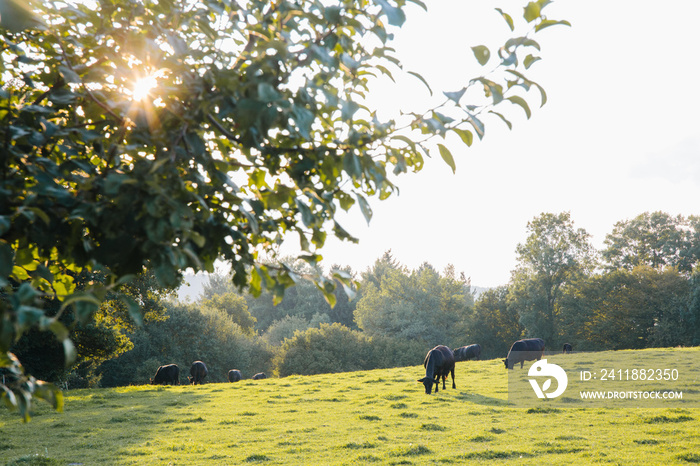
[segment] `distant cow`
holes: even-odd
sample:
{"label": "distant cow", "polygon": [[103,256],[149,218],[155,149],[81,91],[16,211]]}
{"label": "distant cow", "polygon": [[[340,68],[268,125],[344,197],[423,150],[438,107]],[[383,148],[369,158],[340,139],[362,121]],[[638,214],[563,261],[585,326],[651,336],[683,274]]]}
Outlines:
{"label": "distant cow", "polygon": [[180,385],[179,376],[179,367],[175,364],[170,364],[168,365],[160,366],[157,371],[154,377],[150,379],[150,383],[154,385],[168,384],[175,385]]}
{"label": "distant cow", "polygon": [[262,372],[260,373],[255,374],[252,378],[254,380],[266,379],[267,377],[265,373]]}
{"label": "distant cow", "polygon": [[201,361],[196,361],[191,365],[190,372],[191,376],[187,377],[192,385],[202,384],[204,379],[208,373],[206,365]]}
{"label": "distant cow", "polygon": [[537,338],[532,339],[527,339],[519,340],[513,343],[504,362],[507,369],[513,369],[515,364],[520,363],[522,368],[524,364],[524,361],[540,360],[544,353],[545,344],[544,340]]}
{"label": "distant cow", "polygon": [[467,361],[473,358],[479,360],[481,352],[481,348],[479,344],[471,344],[473,345],[464,346],[453,350],[454,354],[455,362]]}
{"label": "distant cow", "polygon": [[568,343],[565,343],[563,346],[563,353],[564,353],[568,354],[572,352],[572,345]]}
{"label": "distant cow", "polygon": [[452,381],[452,389],[456,388],[455,381],[455,359],[453,351],[449,348],[442,345],[438,345],[429,351],[426,356],[424,362],[424,366],[426,369],[426,374],[424,378],[417,380],[424,384],[426,394],[431,394],[433,385],[435,385],[435,391],[438,392],[440,376],[442,377],[443,385],[443,389],[445,389],[445,382],[447,375],[451,373]]}
{"label": "distant cow", "polygon": [[228,378],[229,382],[237,382],[241,380],[242,376],[240,371],[235,369],[233,369],[228,372]]}

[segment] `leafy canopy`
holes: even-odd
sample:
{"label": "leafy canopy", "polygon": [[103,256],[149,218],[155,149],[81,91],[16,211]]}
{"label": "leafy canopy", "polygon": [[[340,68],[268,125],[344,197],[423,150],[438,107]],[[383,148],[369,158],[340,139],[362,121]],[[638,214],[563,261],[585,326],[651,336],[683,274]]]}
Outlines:
{"label": "leafy canopy", "polygon": [[[357,206],[369,222],[372,214],[368,198],[386,199],[397,190],[390,176],[419,169],[433,147],[454,171],[456,165],[450,150],[438,140],[454,132],[467,146],[485,134],[484,116],[492,112],[511,125],[504,115],[492,109],[506,100],[531,114],[526,92],[536,86],[543,104],[547,97],[542,88],[522,74],[536,61],[539,45],[531,36],[551,25],[569,23],[549,19],[541,13],[549,0],[530,1],[521,14],[529,33],[511,38],[498,50],[496,67],[507,71],[499,82],[488,72],[471,80],[460,90],[444,92],[445,102],[420,114],[407,114],[408,123],[379,119],[367,100],[372,78],[404,72],[390,45],[393,31],[404,23],[407,0],[266,1],[250,0],[146,0],[38,1],[0,0],[0,180],[0,366],[12,368],[18,381],[11,389],[0,386],[9,405],[23,404],[10,394],[24,390],[24,376],[7,354],[12,340],[32,326],[53,330],[72,360],[76,353],[58,316],[46,317],[40,300],[48,296],[61,300],[63,309],[73,305],[78,320],[88,320],[108,293],[147,268],[165,285],[176,284],[183,269],[212,271],[217,257],[231,263],[234,284],[258,294],[266,287],[279,301],[285,289],[301,277],[284,265],[267,265],[258,258],[272,256],[285,238],[298,238],[305,260],[315,266],[328,235],[356,241],[336,220],[336,212]],[[315,276],[314,281],[333,305],[334,278],[349,287],[352,278],[340,270],[332,277]],[[76,291],[74,277],[85,270],[106,273],[110,280]],[[487,103],[472,105],[462,103],[467,89],[483,88]],[[495,55],[482,45],[473,50],[478,62],[485,66]],[[133,317],[139,316],[139,303],[124,295],[123,300]],[[511,31],[515,31],[513,16],[498,9]]]}

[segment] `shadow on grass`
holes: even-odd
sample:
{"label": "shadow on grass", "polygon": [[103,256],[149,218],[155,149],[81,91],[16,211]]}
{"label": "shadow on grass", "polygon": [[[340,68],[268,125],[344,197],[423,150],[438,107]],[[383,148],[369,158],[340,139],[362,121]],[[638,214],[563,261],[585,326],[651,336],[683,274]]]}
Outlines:
{"label": "shadow on grass", "polygon": [[455,398],[462,401],[467,401],[475,404],[489,406],[501,406],[505,407],[509,406],[509,401],[501,398],[490,397],[481,394],[473,393],[462,392],[455,397]]}

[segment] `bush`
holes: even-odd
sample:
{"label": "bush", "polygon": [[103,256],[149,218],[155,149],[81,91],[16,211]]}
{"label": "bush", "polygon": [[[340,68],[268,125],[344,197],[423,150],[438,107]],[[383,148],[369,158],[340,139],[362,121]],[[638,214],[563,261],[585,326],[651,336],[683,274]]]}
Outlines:
{"label": "bush", "polygon": [[103,386],[112,386],[147,383],[160,365],[173,363],[179,366],[181,383],[186,383],[191,363],[197,360],[205,362],[209,372],[204,382],[227,382],[227,374],[230,369],[239,369],[246,378],[258,372],[271,372],[273,352],[270,346],[259,337],[251,335],[234,322],[226,312],[211,308],[206,308],[201,311],[192,305],[169,305],[166,313],[167,320],[148,323],[131,336],[135,348],[116,359],[103,364],[101,369]]}
{"label": "bush", "polygon": [[320,328],[312,328],[302,332],[297,332],[292,339],[286,339],[275,361],[275,373],[280,376],[286,376],[294,374],[307,375],[323,373],[344,372],[421,364],[428,349],[423,343],[402,341],[386,337],[378,338],[371,338],[358,331],[352,330],[338,323],[333,324],[321,324]]}

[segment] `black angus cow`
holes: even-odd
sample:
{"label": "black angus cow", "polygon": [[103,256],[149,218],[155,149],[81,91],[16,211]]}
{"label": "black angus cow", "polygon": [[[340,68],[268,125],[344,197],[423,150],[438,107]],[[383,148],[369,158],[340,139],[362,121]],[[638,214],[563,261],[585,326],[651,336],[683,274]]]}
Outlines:
{"label": "black angus cow", "polygon": [[242,378],[241,372],[239,370],[233,369],[228,372],[228,378],[229,382],[237,382],[241,380]]}
{"label": "black angus cow", "polygon": [[452,389],[456,388],[455,381],[455,359],[453,351],[449,348],[443,345],[438,345],[429,351],[426,356],[424,362],[424,366],[426,369],[426,374],[424,378],[417,380],[424,384],[426,394],[431,394],[433,385],[435,385],[435,392],[438,392],[440,376],[442,377],[443,385],[443,389],[445,389],[445,383],[447,375],[451,373],[452,381]]}
{"label": "black angus cow", "polygon": [[479,360],[481,352],[481,348],[479,344],[471,344],[473,345],[464,346],[453,350],[454,354],[455,362],[467,361],[473,358]]}
{"label": "black angus cow", "polygon": [[266,379],[267,377],[265,373],[262,372],[260,373],[255,374],[252,378],[254,380]]}
{"label": "black angus cow", "polygon": [[532,339],[525,339],[519,340],[513,343],[504,362],[507,369],[513,369],[515,364],[520,363],[522,368],[524,364],[524,361],[540,360],[544,353],[545,343],[543,339],[539,338],[534,338]]}
{"label": "black angus cow", "polygon": [[187,377],[192,385],[202,384],[204,379],[208,373],[206,365],[201,361],[196,361],[191,364],[190,372],[191,376]]}
{"label": "black angus cow", "polygon": [[572,352],[572,345],[568,343],[565,343],[563,346],[563,353],[564,353],[568,354]]}
{"label": "black angus cow", "polygon": [[167,384],[178,385],[180,384],[179,375],[179,367],[175,364],[170,364],[168,365],[160,366],[157,371],[154,377],[150,379],[150,384]]}

